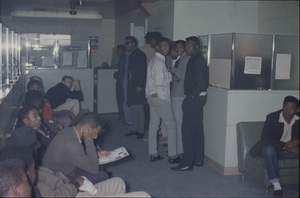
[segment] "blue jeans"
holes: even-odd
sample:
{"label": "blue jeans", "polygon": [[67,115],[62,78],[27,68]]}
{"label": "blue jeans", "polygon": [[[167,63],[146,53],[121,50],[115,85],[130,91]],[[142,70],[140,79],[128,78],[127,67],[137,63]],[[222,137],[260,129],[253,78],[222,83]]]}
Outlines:
{"label": "blue jeans", "polygon": [[272,146],[268,145],[270,146],[267,146],[263,147],[261,154],[262,157],[264,158],[265,164],[269,178],[269,182],[272,183],[276,182],[280,182],[279,167],[278,159],[286,159],[297,158],[296,154],[294,153],[286,153],[285,151],[281,151],[276,149]]}
{"label": "blue jeans", "polygon": [[127,78],[124,78],[123,81],[123,85],[124,97],[123,106],[124,116],[125,122],[132,122],[132,112],[130,107],[126,104],[127,102]]}

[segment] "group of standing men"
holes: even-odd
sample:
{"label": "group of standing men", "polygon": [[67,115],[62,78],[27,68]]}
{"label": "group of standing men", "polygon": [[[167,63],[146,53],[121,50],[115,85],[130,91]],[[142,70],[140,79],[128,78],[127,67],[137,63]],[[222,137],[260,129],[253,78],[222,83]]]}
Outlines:
{"label": "group of standing men", "polygon": [[[168,139],[168,148],[169,164],[180,163],[179,165],[170,169],[177,171],[192,170],[193,165],[202,166],[204,157],[203,108],[206,102],[206,90],[209,84],[209,79],[208,68],[206,62],[199,51],[200,43],[198,37],[189,37],[185,40],[179,40],[175,42],[175,55],[177,52],[178,57],[175,63],[174,67],[170,67],[166,58],[170,53],[170,40],[164,37],[158,32],[148,32],[145,37],[146,41],[146,45],[138,49],[136,37],[130,36],[126,36],[124,45],[126,46],[127,54],[123,45],[118,45],[117,50],[119,59],[118,70],[114,75],[117,80],[117,98],[120,120],[124,116],[125,122],[133,125],[131,131],[124,135],[129,136],[135,135],[139,138],[143,138],[145,126],[149,126],[149,147],[150,161],[153,162],[164,159],[159,154],[157,150],[157,133],[161,121],[166,124]],[[150,105],[150,121],[148,118],[146,105]]]}

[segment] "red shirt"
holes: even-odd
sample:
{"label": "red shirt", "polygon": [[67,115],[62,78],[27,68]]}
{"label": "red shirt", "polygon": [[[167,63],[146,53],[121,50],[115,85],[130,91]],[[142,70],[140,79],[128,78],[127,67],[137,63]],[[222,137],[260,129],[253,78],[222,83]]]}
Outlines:
{"label": "red shirt", "polygon": [[52,115],[54,114],[54,110],[50,107],[48,105],[44,104],[43,110],[42,117],[44,120],[52,120]]}

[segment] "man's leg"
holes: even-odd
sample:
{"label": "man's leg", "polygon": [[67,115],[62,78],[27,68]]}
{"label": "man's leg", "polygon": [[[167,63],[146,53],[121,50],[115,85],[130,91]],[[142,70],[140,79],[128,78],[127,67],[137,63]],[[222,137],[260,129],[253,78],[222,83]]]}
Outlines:
{"label": "man's leg", "polygon": [[173,112],[177,127],[177,153],[179,154],[183,154],[182,136],[182,116],[183,118],[182,104],[185,97],[173,97],[171,98],[172,102],[172,108]]}
{"label": "man's leg", "polygon": [[122,84],[117,82],[116,85],[116,97],[117,103],[119,114],[119,118],[120,118],[124,117],[123,106],[124,95],[123,92],[123,86]]}
{"label": "man's leg", "polygon": [[174,118],[173,113],[170,102],[166,100],[161,99],[157,97],[158,98],[152,98],[152,102],[159,115],[165,123],[167,128],[168,144],[168,155],[171,157],[176,157],[177,155],[176,148],[177,134],[176,123]]}
{"label": "man's leg", "polygon": [[123,108],[125,120],[125,122],[130,123],[132,123],[132,115],[131,108],[126,104],[127,102],[127,78],[124,78],[123,83],[123,93],[124,95]]}
{"label": "man's leg", "polygon": [[95,184],[97,191],[96,195],[92,196],[89,194],[85,192],[79,192],[77,195],[77,197],[105,197],[109,196],[120,195],[126,193],[125,183],[124,182],[121,178],[117,177],[115,177],[99,183]]}
{"label": "man's leg", "polygon": [[144,134],[144,126],[145,122],[144,111],[144,105],[136,105],[136,112],[138,116],[138,133],[143,134]]}
{"label": "man's leg", "polygon": [[135,191],[137,192],[132,192],[119,195],[109,196],[107,197],[123,197],[138,198],[151,198],[151,197],[147,192],[141,191]]}
{"label": "man's leg", "polygon": [[70,116],[66,114],[62,115],[52,120],[55,120],[62,124],[64,127],[65,128],[67,128],[71,122],[72,120]]}
{"label": "man's leg", "polygon": [[262,148],[261,154],[264,159],[265,164],[269,178],[269,182],[272,183],[276,182],[280,182],[279,168],[277,152],[275,148],[272,146],[266,146]]}
{"label": "man's leg", "polygon": [[159,128],[158,126],[159,126],[160,121],[160,117],[157,111],[152,102],[152,99],[150,95],[147,100],[148,100],[148,104],[150,105],[150,117],[148,134],[148,138],[149,144],[148,143],[149,149],[149,154],[152,155],[158,154],[157,147],[157,132]]}
{"label": "man's leg", "polygon": [[132,118],[132,122],[131,131],[137,132],[138,130],[138,123],[139,125],[138,120],[139,120],[138,117],[137,109],[137,105],[131,105]]}
{"label": "man's leg", "polygon": [[76,99],[70,99],[68,98],[66,102],[54,109],[54,111],[68,110],[73,112],[75,116],[79,113],[80,109],[80,105],[78,100]]}
{"label": "man's leg", "polygon": [[197,111],[195,116],[198,118],[197,125],[195,132],[193,144],[193,160],[194,162],[203,163],[204,159],[204,143],[205,145],[204,136],[203,117],[203,108],[206,102],[207,97],[205,96],[201,96],[196,98],[197,100],[197,107],[198,111]]}
{"label": "man's leg", "polygon": [[275,197],[278,191],[281,197],[282,195],[282,189],[280,183],[280,177],[279,168],[278,159],[286,159],[297,158],[297,155],[294,153],[287,153],[284,151],[280,151],[276,149],[272,146],[264,146],[262,150],[261,155],[264,159],[269,179],[269,182],[273,184],[274,188],[274,193]]}
{"label": "man's leg", "polygon": [[183,112],[182,133],[183,148],[184,152],[182,161],[182,165],[186,166],[190,166],[193,165],[194,147],[194,137],[197,126],[199,119],[197,116],[199,110],[197,102],[198,97],[193,99],[189,98],[185,98],[182,105]]}
{"label": "man's leg", "polygon": [[84,176],[86,177],[94,184],[104,181],[109,179],[109,177],[107,173],[103,171],[99,171],[98,173],[94,174],[88,172],[82,169],[78,168],[75,172],[75,175],[68,178],[71,180],[75,180],[74,179],[80,176]]}

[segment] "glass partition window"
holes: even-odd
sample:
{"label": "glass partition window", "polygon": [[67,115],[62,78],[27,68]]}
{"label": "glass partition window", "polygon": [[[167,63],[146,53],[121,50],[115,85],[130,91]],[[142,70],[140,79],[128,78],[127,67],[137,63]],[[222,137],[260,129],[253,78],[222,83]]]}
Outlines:
{"label": "glass partition window", "polygon": [[26,49],[21,56],[25,56],[26,62],[26,68],[63,68],[90,68],[90,57],[88,41],[86,40],[71,40],[71,35],[62,35],[40,34],[22,34],[22,43],[26,42]]}
{"label": "glass partition window", "polygon": [[204,40],[208,39],[208,48],[207,52],[204,50],[203,54],[207,54],[207,58],[210,72],[210,85],[230,89],[253,90],[269,90],[273,89],[278,90],[299,90],[299,36],[267,35],[233,33],[231,34],[222,34],[203,36],[198,37],[200,40]]}

